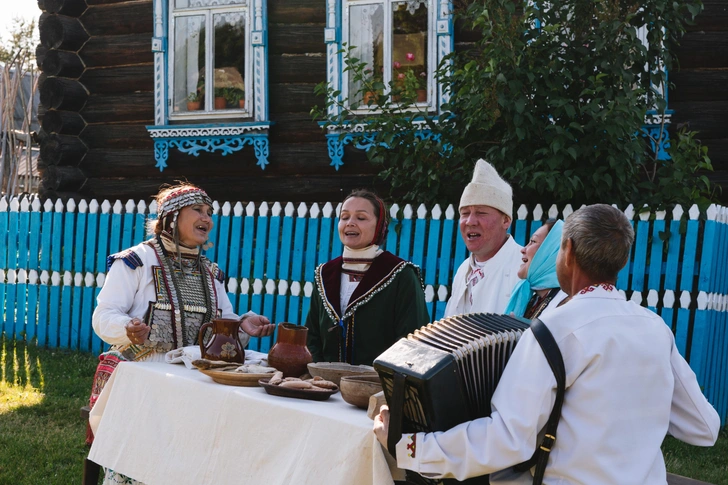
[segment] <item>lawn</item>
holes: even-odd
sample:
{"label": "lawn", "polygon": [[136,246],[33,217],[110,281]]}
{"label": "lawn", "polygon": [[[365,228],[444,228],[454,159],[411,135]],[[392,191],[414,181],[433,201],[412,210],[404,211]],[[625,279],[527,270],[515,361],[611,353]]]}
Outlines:
{"label": "lawn", "polygon": [[[46,349],[4,339],[0,340],[0,485],[68,485],[81,483],[83,460],[88,451],[84,444],[85,426],[79,415],[79,409],[86,404],[97,357],[90,354],[56,349]],[[687,445],[668,437],[663,445],[668,471],[719,485],[728,485],[728,429],[723,429],[716,447],[702,448]]]}

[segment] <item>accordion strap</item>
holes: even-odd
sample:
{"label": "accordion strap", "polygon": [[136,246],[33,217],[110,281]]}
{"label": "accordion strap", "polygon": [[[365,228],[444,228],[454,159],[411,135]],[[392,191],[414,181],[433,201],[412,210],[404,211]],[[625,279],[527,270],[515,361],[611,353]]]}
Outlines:
{"label": "accordion strap", "polygon": [[395,371],[393,375],[393,386],[391,403],[389,405],[391,411],[387,442],[387,448],[392,457],[396,460],[396,445],[402,436],[402,417],[404,405],[405,375]]}
{"label": "accordion strap", "polygon": [[516,471],[524,471],[534,466],[536,467],[533,480],[533,485],[541,485],[544,475],[550,452],[556,440],[556,434],[564,398],[566,377],[562,355],[552,334],[539,318],[532,320],[531,329],[542,349],[556,379],[557,389],[555,403],[544,429],[544,437],[530,460],[514,467]]}

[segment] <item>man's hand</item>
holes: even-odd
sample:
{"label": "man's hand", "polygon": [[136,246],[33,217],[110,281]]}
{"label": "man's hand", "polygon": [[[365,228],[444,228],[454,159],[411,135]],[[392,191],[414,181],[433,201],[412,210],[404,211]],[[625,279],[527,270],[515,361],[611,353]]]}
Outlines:
{"label": "man's hand", "polygon": [[373,431],[379,441],[386,450],[387,448],[388,433],[389,421],[389,409],[387,405],[381,405],[379,414],[375,417],[373,427]]}
{"label": "man's hand", "polygon": [[276,325],[270,323],[269,319],[264,316],[258,315],[252,315],[241,318],[240,326],[249,336],[260,337],[271,335],[274,331]]}

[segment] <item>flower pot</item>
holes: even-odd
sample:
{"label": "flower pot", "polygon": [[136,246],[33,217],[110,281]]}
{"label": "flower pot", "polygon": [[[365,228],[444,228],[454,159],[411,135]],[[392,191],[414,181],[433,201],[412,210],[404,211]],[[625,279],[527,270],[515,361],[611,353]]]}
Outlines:
{"label": "flower pot", "polygon": [[214,103],[215,109],[219,110],[227,108],[226,107],[226,101],[224,97],[215,97]]}
{"label": "flower pot", "polygon": [[244,109],[245,107],[245,101],[246,100],[243,99],[239,100],[239,107],[240,109]]}
{"label": "flower pot", "polygon": [[367,91],[364,95],[362,101],[363,106],[368,106],[371,100],[372,105],[373,104],[377,104],[378,97],[378,93],[371,91]]}
{"label": "flower pot", "polygon": [[427,90],[425,89],[419,89],[416,91],[417,97],[417,102],[427,102]]}
{"label": "flower pot", "polygon": [[201,109],[201,101],[188,101],[187,104],[187,111],[196,111]]}
{"label": "flower pot", "polygon": [[283,373],[283,377],[299,377],[307,372],[307,364],[312,362],[312,356],[306,345],[308,328],[290,323],[280,323],[278,326],[278,334],[276,343],[271,349],[268,354],[268,362],[270,366],[274,367]]}

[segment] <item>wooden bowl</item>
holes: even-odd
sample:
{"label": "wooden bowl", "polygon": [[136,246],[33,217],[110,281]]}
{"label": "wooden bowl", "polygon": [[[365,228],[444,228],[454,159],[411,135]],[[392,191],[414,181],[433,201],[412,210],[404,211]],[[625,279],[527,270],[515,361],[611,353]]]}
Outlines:
{"label": "wooden bowl", "polygon": [[378,375],[354,375],[341,377],[340,386],[341,397],[348,403],[366,410],[368,408],[370,397],[378,392],[382,391],[382,386]]}
{"label": "wooden bowl", "polygon": [[318,363],[308,363],[308,370],[312,377],[319,376],[325,379],[340,385],[341,378],[344,376],[359,375],[367,374],[373,376],[378,376],[373,367],[365,365],[354,365],[338,362],[318,362]]}

